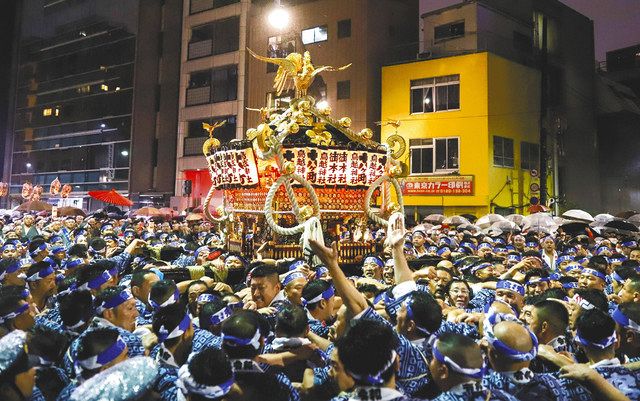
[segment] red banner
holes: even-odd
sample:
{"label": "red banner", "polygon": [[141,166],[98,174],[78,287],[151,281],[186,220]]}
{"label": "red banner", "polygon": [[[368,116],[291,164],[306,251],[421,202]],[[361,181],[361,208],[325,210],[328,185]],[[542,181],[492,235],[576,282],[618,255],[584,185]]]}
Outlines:
{"label": "red banner", "polygon": [[402,186],[403,195],[436,195],[440,196],[447,195],[455,196],[464,195],[473,195],[474,191],[474,176],[427,176],[429,177],[411,178],[406,179]]}

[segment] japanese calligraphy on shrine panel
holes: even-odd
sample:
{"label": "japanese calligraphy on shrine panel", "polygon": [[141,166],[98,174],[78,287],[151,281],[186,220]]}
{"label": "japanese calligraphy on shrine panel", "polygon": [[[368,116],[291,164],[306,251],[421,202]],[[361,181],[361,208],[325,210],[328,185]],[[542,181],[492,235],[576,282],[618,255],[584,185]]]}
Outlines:
{"label": "japanese calligraphy on shrine panel", "polygon": [[217,188],[224,186],[254,186],[258,184],[258,173],[256,160],[252,148],[247,148],[243,149],[233,149],[217,152],[208,157],[209,167],[212,180],[212,185]]}
{"label": "japanese calligraphy on shrine panel", "polygon": [[444,196],[449,195],[453,196],[470,195],[474,195],[474,176],[428,176],[430,177],[408,178],[402,185],[402,189],[403,195],[431,195]]}

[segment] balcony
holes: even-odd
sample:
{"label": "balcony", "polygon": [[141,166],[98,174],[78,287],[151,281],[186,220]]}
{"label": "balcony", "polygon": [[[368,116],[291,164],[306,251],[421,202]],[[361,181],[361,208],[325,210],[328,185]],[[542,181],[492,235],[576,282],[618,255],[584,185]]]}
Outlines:
{"label": "balcony", "polygon": [[208,40],[204,40],[192,43],[189,43],[188,50],[188,60],[190,60],[208,56],[212,55],[213,51],[212,52],[213,46],[213,40],[209,39]]}
{"label": "balcony", "polygon": [[183,153],[183,157],[192,156],[202,156],[202,148],[204,143],[209,137],[185,137],[184,140]]}
{"label": "balcony", "polygon": [[211,99],[211,87],[209,86],[187,89],[186,96],[186,106],[191,106],[210,103]]}

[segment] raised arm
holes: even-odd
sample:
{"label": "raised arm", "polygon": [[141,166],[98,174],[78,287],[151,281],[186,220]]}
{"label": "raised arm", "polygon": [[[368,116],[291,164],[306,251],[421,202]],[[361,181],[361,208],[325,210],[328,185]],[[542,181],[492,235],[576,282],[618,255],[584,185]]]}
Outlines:
{"label": "raised arm", "polygon": [[359,292],[347,278],[339,266],[338,259],[337,243],[333,241],[331,249],[323,244],[313,239],[309,239],[309,243],[315,255],[318,256],[328,269],[333,281],[336,292],[339,294],[349,313],[354,316],[365,310],[368,306],[365,296]]}
{"label": "raised arm", "polygon": [[399,213],[395,213],[390,217],[391,231],[387,239],[388,243],[392,248],[392,254],[394,262],[394,277],[396,285],[406,281],[413,281],[413,274],[404,255],[404,244],[406,231],[404,225],[404,217]]}

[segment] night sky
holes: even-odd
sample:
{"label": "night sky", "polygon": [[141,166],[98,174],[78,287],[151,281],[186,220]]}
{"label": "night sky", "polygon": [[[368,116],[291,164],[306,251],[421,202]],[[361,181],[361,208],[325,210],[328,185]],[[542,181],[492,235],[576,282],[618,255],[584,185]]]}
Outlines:
{"label": "night sky", "polygon": [[[594,21],[595,51],[596,60],[603,62],[606,58],[606,52],[640,43],[640,0],[559,0],[563,3],[581,13]],[[462,0],[420,0],[421,14],[425,12],[462,2]]]}

